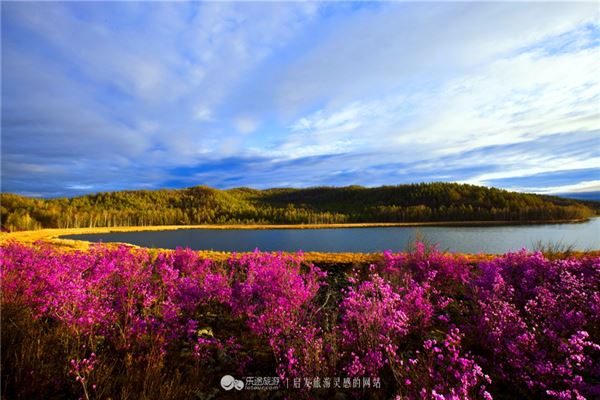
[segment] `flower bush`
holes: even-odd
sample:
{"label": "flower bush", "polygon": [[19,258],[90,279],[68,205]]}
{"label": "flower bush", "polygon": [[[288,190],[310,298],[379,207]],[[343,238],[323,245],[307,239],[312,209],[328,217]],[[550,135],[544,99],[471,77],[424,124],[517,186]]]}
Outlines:
{"label": "flower bush", "polygon": [[472,329],[481,351],[481,358],[490,371],[494,371],[498,385],[509,385],[524,394],[532,393],[541,397],[570,398],[595,397],[600,394],[599,380],[600,372],[597,361],[600,357],[598,342],[600,319],[598,297],[600,285],[600,264],[598,258],[589,258],[549,261],[540,253],[531,254],[521,251],[479,265],[481,276],[472,283],[478,295],[477,322]]}
{"label": "flower bush", "polygon": [[[190,250],[162,251],[98,245],[87,251],[63,252],[43,243],[30,246],[10,242],[0,247],[2,298],[2,383],[7,398],[196,398],[220,391],[219,378],[227,373],[242,376],[277,376],[282,383],[280,390],[292,391],[288,382],[304,380],[312,384],[288,395],[329,398],[335,390],[351,398],[444,399],[537,398],[579,399],[600,397],[600,258],[590,256],[549,260],[540,253],[519,252],[476,260],[417,245],[411,253],[384,252],[381,263],[357,266],[350,272],[328,264],[328,272],[304,261],[303,254],[263,253],[232,254],[227,261],[211,261]],[[381,379],[381,387],[358,388],[352,384],[366,378]],[[320,377],[340,377],[340,387],[321,386]]]}

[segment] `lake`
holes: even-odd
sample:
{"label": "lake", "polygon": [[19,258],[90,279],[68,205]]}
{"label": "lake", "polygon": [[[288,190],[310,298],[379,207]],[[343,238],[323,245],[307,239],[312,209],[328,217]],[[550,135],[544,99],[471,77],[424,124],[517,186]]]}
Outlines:
{"label": "lake", "polygon": [[389,249],[396,251],[404,251],[418,234],[423,235],[428,243],[438,243],[440,249],[456,252],[473,253],[501,253],[518,250],[522,248],[533,249],[537,242],[572,245],[578,250],[600,249],[600,217],[585,223],[566,224],[459,227],[380,227],[321,229],[233,229],[229,230],[207,229],[185,229],[177,230],[68,235],[62,238],[100,242],[123,242],[145,247],[169,248],[186,247],[197,250],[238,251],[251,251],[257,248],[264,251],[294,251],[343,252],[378,252]]}

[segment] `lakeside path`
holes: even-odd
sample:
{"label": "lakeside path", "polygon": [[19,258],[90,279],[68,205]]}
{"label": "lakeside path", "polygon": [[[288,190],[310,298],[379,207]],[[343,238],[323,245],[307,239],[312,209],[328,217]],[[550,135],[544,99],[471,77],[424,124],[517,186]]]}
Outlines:
{"label": "lakeside path", "polygon": [[[354,228],[379,227],[410,227],[433,226],[492,226],[515,225],[527,225],[577,223],[586,222],[585,220],[565,220],[561,221],[456,221],[434,222],[386,223],[323,224],[285,225],[178,225],[156,226],[104,227],[57,229],[44,229],[31,231],[7,232],[0,233],[0,245],[12,240],[27,244],[32,244],[39,241],[48,243],[63,250],[85,250],[93,243],[86,241],[61,238],[69,235],[120,232],[158,231],[169,230],[192,229],[213,229],[217,230],[234,229],[315,229]],[[374,263],[380,261],[383,256],[379,253],[335,253],[303,252],[306,261],[316,263]],[[230,252],[207,251],[198,251],[202,256],[215,260],[225,260],[231,256]],[[469,256],[475,259],[489,258],[489,256],[479,254]],[[139,247],[131,244],[123,243],[131,247]],[[167,251],[169,249],[155,249]]]}

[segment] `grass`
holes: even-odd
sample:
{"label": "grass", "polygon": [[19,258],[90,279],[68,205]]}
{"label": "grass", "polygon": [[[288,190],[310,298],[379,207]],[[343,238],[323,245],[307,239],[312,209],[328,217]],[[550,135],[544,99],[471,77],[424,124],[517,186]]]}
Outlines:
{"label": "grass", "polygon": [[[538,240],[534,243],[532,247],[533,251],[538,251],[543,253],[547,258],[551,259],[555,259],[568,257],[574,254],[578,253],[575,249],[575,243],[565,243],[561,241],[555,242]],[[591,251],[587,251],[584,253],[588,253]]]}

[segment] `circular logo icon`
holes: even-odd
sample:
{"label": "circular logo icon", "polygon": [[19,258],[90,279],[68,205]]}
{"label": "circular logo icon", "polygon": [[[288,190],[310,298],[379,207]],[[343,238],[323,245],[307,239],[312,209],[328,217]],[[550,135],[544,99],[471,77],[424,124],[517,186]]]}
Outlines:
{"label": "circular logo icon", "polygon": [[244,388],[244,384],[242,380],[235,380],[234,386],[238,391],[243,389]]}
{"label": "circular logo icon", "polygon": [[226,375],[224,376],[223,376],[220,382],[223,389],[228,390],[230,390],[234,388],[235,382],[236,381],[234,377],[230,375]]}
{"label": "circular logo icon", "polygon": [[220,383],[223,389],[227,390],[231,390],[234,388],[239,391],[243,389],[244,387],[244,383],[242,380],[238,380],[233,377],[234,376],[228,375],[224,375],[221,379]]}

